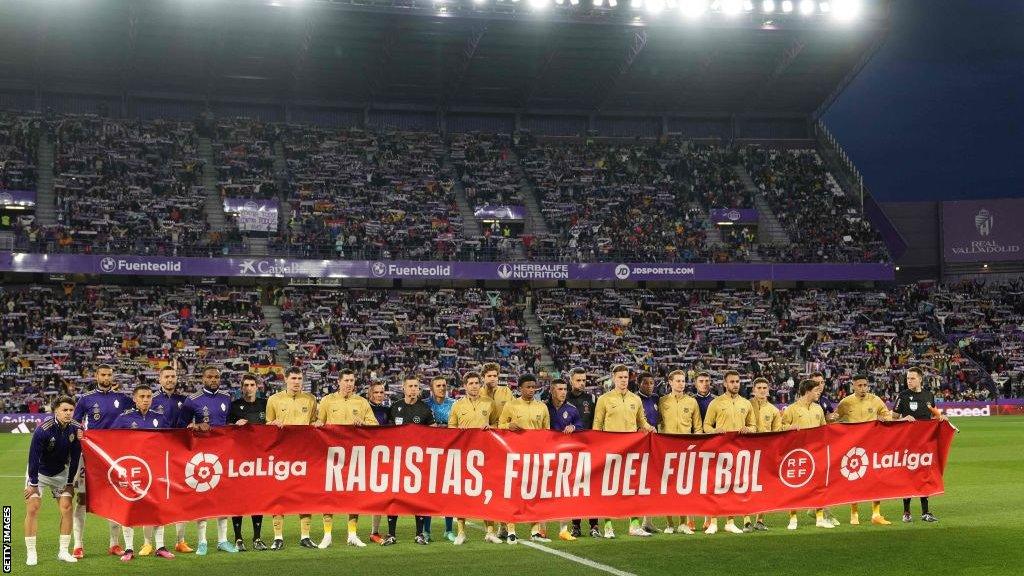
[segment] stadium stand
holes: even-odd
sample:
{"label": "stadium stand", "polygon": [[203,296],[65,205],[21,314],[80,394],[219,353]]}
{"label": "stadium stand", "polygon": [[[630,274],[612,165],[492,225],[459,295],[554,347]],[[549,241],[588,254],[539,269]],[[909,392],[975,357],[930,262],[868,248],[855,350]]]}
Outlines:
{"label": "stadium stand", "polygon": [[39,117],[0,111],[0,190],[35,190],[37,177],[36,163],[39,140],[44,128]]}

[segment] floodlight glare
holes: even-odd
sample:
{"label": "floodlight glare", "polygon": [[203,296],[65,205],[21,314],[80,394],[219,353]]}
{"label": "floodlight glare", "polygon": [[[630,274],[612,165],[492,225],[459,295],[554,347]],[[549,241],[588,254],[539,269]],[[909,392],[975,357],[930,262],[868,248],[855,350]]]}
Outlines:
{"label": "floodlight glare", "polygon": [[593,0],[593,5],[596,7],[603,7],[604,3],[604,0]]}
{"label": "floodlight glare", "polygon": [[610,8],[614,8],[617,7],[617,0],[608,0],[608,4]]}
{"label": "floodlight glare", "polygon": [[743,7],[746,12],[750,12],[753,11],[754,7],[752,0],[744,0],[743,5]]}
{"label": "floodlight glare", "polygon": [[815,12],[816,6],[814,0],[801,0],[799,7],[801,15],[807,16],[811,15]]}
{"label": "floodlight glare", "polygon": [[684,17],[691,18],[697,18],[702,16],[708,9],[708,0],[680,0],[680,12]]}
{"label": "floodlight glare", "polygon": [[570,0],[570,4],[573,6],[575,6],[579,5],[580,0]]}
{"label": "floodlight glare", "polygon": [[794,8],[793,2],[790,0],[783,0],[781,5],[783,13],[791,13]]}
{"label": "floodlight glare", "polygon": [[529,5],[530,3],[531,8],[535,9],[540,10],[547,8],[550,0],[529,0]]}
{"label": "floodlight glare", "polygon": [[824,14],[827,14],[831,12],[831,6],[829,2],[820,2],[819,7],[819,11]]}
{"label": "floodlight glare", "polygon": [[776,7],[774,0],[764,0],[762,4],[762,8],[763,12],[768,13],[773,13]]}
{"label": "floodlight glare", "polygon": [[728,15],[735,15],[739,13],[742,8],[742,4],[741,0],[722,0],[721,4],[721,8],[722,12]]}
{"label": "floodlight glare", "polygon": [[653,14],[657,14],[661,12],[665,7],[665,0],[646,0],[646,7],[649,13]]}
{"label": "floodlight glare", "polygon": [[832,11],[836,18],[843,20],[851,20],[860,14],[862,7],[862,2],[859,0],[833,0]]}
{"label": "floodlight glare", "polygon": [[644,4],[644,0],[630,0],[630,4],[633,9],[639,9],[643,8]]}

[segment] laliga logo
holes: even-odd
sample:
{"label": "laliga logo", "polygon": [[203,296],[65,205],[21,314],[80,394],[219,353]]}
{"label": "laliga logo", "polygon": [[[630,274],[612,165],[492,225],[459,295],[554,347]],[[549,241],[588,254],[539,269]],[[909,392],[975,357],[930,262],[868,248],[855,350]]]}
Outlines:
{"label": "laliga logo", "polygon": [[386,265],[382,262],[376,262],[372,263],[371,268],[371,273],[376,277],[382,277],[386,274],[387,270]]}
{"label": "laliga logo", "polygon": [[201,452],[195,454],[186,465],[185,470],[185,482],[191,488],[200,493],[211,490],[217,486],[223,471],[222,466],[216,455]]}
{"label": "laliga logo", "polygon": [[725,216],[731,221],[736,221],[740,219],[741,215],[737,210],[731,210],[727,212],[726,211]]}
{"label": "laliga logo", "polygon": [[853,447],[842,457],[840,471],[841,475],[850,481],[854,481],[864,477],[869,467],[869,463],[866,451],[860,447]]}
{"label": "laliga logo", "polygon": [[119,496],[130,502],[139,500],[146,496],[153,480],[151,470],[145,461],[135,456],[124,456],[113,462],[108,470],[108,480]]}
{"label": "laliga logo", "polygon": [[512,267],[507,264],[501,264],[497,270],[499,277],[503,279],[507,279],[511,277],[513,273]]}
{"label": "laliga logo", "polygon": [[988,236],[992,229],[994,222],[994,216],[986,209],[981,209],[974,218],[974,224],[981,236]]}
{"label": "laliga logo", "polygon": [[100,262],[100,266],[102,271],[107,272],[113,271],[116,267],[116,262],[114,258],[110,257],[104,257]]}
{"label": "laliga logo", "polygon": [[614,274],[619,279],[629,279],[631,272],[630,266],[625,264],[621,264],[615,267]]}

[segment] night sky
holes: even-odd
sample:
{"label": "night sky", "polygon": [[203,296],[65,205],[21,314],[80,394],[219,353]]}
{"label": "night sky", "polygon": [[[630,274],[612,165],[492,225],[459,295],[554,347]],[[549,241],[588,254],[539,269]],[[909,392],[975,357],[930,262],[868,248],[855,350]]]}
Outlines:
{"label": "night sky", "polygon": [[866,178],[865,183],[879,201],[903,201],[971,198],[1024,197],[1024,0],[894,0],[891,28],[886,42],[828,111],[824,120]]}

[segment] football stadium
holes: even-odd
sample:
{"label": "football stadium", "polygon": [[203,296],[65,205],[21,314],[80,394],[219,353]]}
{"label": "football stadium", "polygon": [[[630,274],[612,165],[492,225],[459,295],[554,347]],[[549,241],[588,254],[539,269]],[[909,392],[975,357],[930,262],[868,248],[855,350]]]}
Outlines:
{"label": "football stadium", "polygon": [[1019,81],[1021,5],[1011,1],[930,3],[865,0],[0,0],[0,494],[4,574],[560,574],[666,575],[732,570],[778,574],[1020,574],[1024,485],[1024,179],[1019,162]]}

